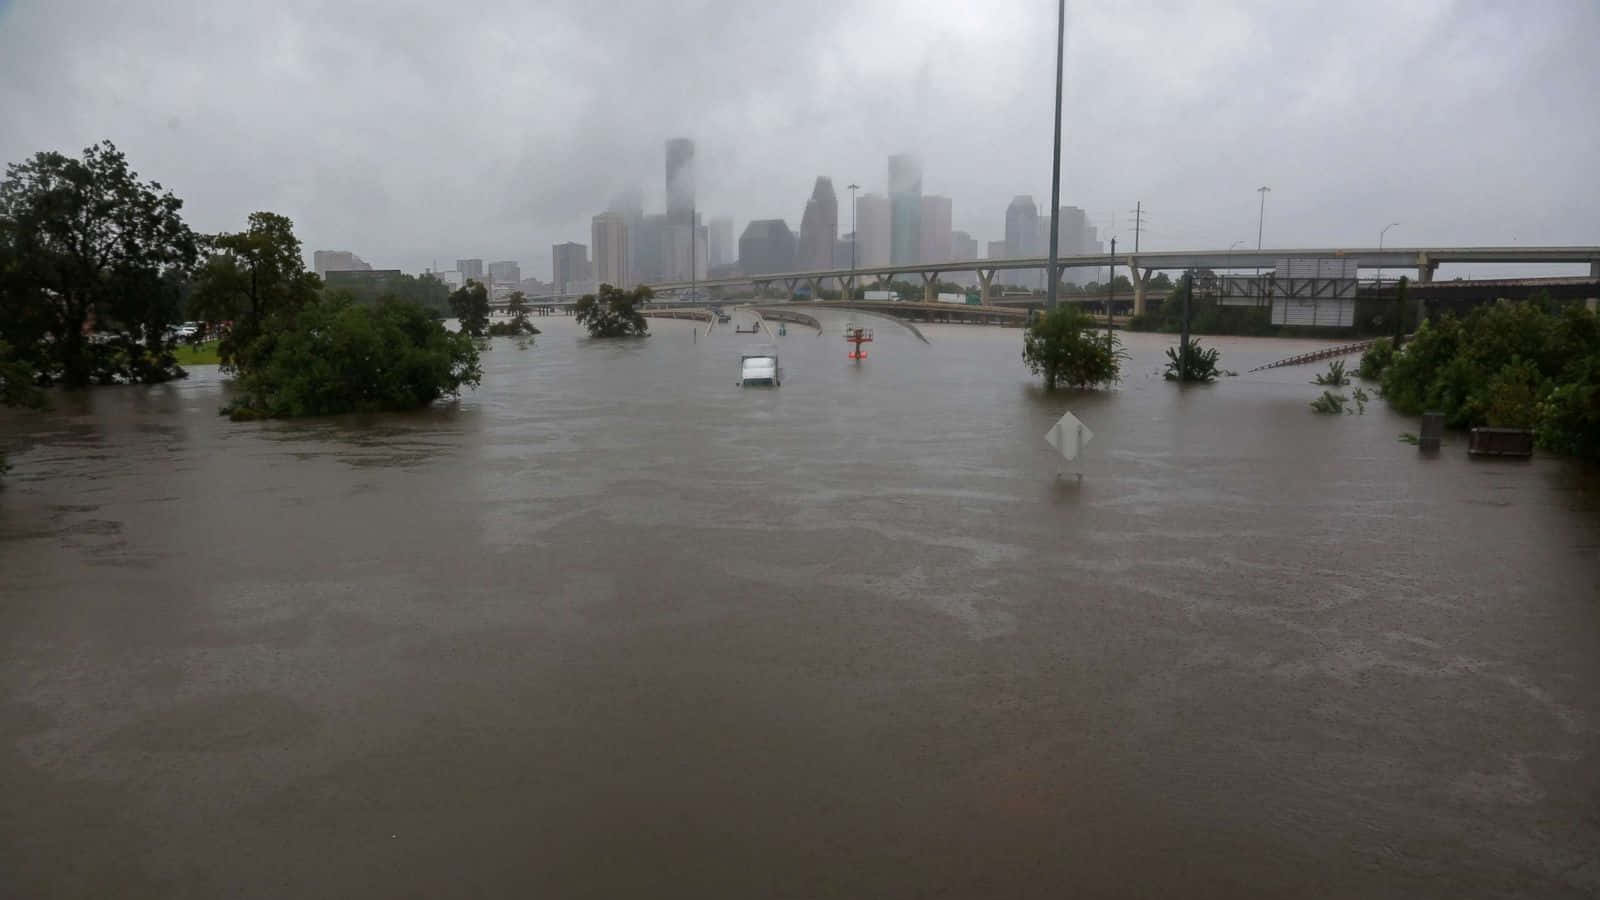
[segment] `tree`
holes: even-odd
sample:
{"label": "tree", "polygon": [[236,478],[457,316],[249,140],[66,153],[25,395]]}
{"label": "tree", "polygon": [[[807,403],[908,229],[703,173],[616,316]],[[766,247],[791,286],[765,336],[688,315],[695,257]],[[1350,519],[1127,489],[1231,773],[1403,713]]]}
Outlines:
{"label": "tree", "polygon": [[472,337],[462,333],[450,333],[421,306],[408,301],[381,302],[373,306],[360,306],[339,298],[309,303],[293,317],[277,317],[240,356],[249,363],[238,379],[235,404],[225,410],[235,418],[288,417],[403,410],[424,406],[441,397],[457,395],[463,385],[478,385],[482,375]]}
{"label": "tree", "polygon": [[512,321],[492,323],[488,328],[488,336],[507,336],[518,337],[524,335],[536,335],[541,332],[527,321],[528,306],[525,295],[522,291],[513,291],[508,297],[507,309],[513,316]]}
{"label": "tree", "polygon": [[640,285],[627,292],[608,284],[601,284],[597,294],[584,295],[574,306],[577,323],[587,326],[591,337],[603,338],[633,336],[648,336],[648,323],[636,307],[654,295],[647,285]]}
{"label": "tree", "polygon": [[1064,304],[1035,319],[1025,332],[1023,357],[1033,374],[1043,374],[1046,390],[1054,390],[1058,385],[1085,388],[1111,384],[1119,377],[1121,363],[1126,357],[1113,335],[1100,336],[1094,319],[1073,305]]}
{"label": "tree", "polygon": [[[30,365],[16,358],[9,344],[0,338],[0,405],[39,409],[45,406],[44,394],[32,383],[33,371]],[[0,451],[0,476],[8,470],[4,453]]]}
{"label": "tree", "polygon": [[460,331],[473,337],[483,337],[487,332],[490,310],[490,303],[487,290],[481,282],[469,279],[464,286],[451,293],[449,299],[450,308],[460,324]]}
{"label": "tree", "polygon": [[322,280],[314,273],[305,271],[300,242],[293,232],[293,222],[285,216],[260,210],[249,215],[245,232],[216,234],[206,241],[211,253],[197,274],[188,308],[195,317],[210,323],[232,322],[231,327],[218,346],[218,355],[224,365],[237,369],[249,367],[241,355],[260,336],[274,317],[289,316],[317,299]]}
{"label": "tree", "polygon": [[[194,265],[200,241],[179,216],[182,202],[156,182],[141,182],[112,143],[104,142],[86,148],[77,160],[57,152],[41,152],[22,163],[8,165],[0,191],[0,335],[13,345],[14,358],[29,366],[39,379],[81,388],[94,380],[160,381],[183,374],[172,359],[167,332],[179,310],[177,287]],[[105,340],[90,340],[91,332],[105,336]]]}

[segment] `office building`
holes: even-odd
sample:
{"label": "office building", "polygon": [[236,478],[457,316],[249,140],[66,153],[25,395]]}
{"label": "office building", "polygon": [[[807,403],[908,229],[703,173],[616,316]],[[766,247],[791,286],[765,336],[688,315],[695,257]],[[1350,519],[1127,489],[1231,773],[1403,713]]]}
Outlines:
{"label": "office building", "polygon": [[675,224],[687,223],[692,216],[695,203],[695,189],[694,144],[690,139],[676,138],[666,142],[666,161],[665,176],[667,215]]}
{"label": "office building", "polygon": [[736,262],[736,251],[733,235],[733,220],[728,217],[718,217],[710,219],[708,227],[708,264],[713,267],[728,265]]}
{"label": "office building", "polygon": [[[698,224],[699,218],[697,214],[694,219],[695,224],[670,222],[670,217],[666,226],[665,247],[667,259],[671,264],[665,273],[664,281],[687,281],[691,278],[704,279],[706,271],[708,256],[708,236],[706,227]],[[692,277],[690,269],[691,253],[696,258],[695,267]]]}
{"label": "office building", "polygon": [[456,264],[456,271],[460,272],[465,278],[480,281],[484,281],[484,263],[482,259],[457,259]]}
{"label": "office building", "polygon": [[952,201],[948,196],[926,195],[921,198],[920,226],[920,251],[918,261],[936,263],[952,260]]}
{"label": "office building", "polygon": [[490,285],[501,284],[515,284],[521,280],[520,265],[514,261],[498,261],[489,263],[487,269]]}
{"label": "office building", "polygon": [[821,175],[816,180],[812,194],[806,205],[801,224],[796,263],[797,270],[818,270],[831,268],[834,243],[838,232],[838,205],[831,179]]}
{"label": "office building", "polygon": [[891,225],[890,263],[894,265],[910,265],[921,261],[921,191],[922,175],[920,161],[913,154],[897,154],[889,157],[889,194]]}
{"label": "office building", "polygon": [[875,194],[861,194],[856,200],[856,249],[858,264],[862,266],[881,266],[891,264],[891,205],[888,198]]}
{"label": "office building", "polygon": [[1007,258],[1007,254],[1006,241],[991,241],[987,242],[985,259],[994,260],[998,260]]}
{"label": "office building", "polygon": [[739,240],[739,266],[743,275],[757,275],[795,271],[796,238],[784,220],[778,219],[754,220],[747,225]]}
{"label": "office building", "polygon": [[668,223],[665,214],[644,215],[636,229],[630,228],[628,236],[630,254],[633,258],[632,279],[633,284],[651,284],[667,280],[666,275]]}
{"label": "office building", "polygon": [[443,271],[428,271],[423,274],[441,282],[451,291],[464,287],[466,279],[463,274],[455,270],[445,270]]}
{"label": "office building", "polygon": [[624,214],[617,212],[606,212],[592,217],[591,228],[594,278],[597,282],[623,288],[631,287],[629,267],[628,228]]}
{"label": "office building", "polygon": [[[974,260],[978,259],[978,242],[965,231],[952,231],[951,236],[951,245],[950,260],[957,261]],[[949,274],[946,279],[957,283],[970,286],[977,284],[976,272],[972,271],[962,271]]]}
{"label": "office building", "polygon": [[553,245],[552,252],[553,287],[558,294],[566,295],[570,294],[591,280],[588,248],[584,245],[572,242]]}
{"label": "office building", "polygon": [[325,278],[328,272],[335,271],[371,271],[371,266],[359,257],[348,251],[328,251],[320,250],[314,252],[313,258],[314,264],[314,270],[317,275]]}
{"label": "office building", "polygon": [[[1030,195],[1017,195],[1008,206],[1006,214],[1005,240],[1007,258],[1018,258],[1039,256],[1047,237],[1042,242],[1039,236],[1039,218],[1036,204]],[[1037,290],[1043,286],[1042,270],[1022,270],[1011,273],[1006,283]]]}

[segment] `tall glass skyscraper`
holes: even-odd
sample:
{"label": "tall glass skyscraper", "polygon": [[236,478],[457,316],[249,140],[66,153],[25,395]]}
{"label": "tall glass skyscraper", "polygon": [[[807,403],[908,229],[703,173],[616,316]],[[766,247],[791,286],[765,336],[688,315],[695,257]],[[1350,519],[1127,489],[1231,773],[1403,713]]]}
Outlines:
{"label": "tall glass skyscraper", "polygon": [[910,265],[921,261],[922,172],[920,160],[912,154],[898,154],[889,156],[889,196],[891,211],[891,265]]}

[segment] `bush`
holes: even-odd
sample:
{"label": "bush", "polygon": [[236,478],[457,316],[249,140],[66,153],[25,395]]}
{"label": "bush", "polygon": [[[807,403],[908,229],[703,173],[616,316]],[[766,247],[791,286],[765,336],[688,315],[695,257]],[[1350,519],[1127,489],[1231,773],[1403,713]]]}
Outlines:
{"label": "bush", "polygon": [[591,337],[602,338],[633,336],[648,336],[648,323],[636,307],[652,297],[653,293],[648,286],[640,285],[630,291],[625,291],[608,284],[601,284],[598,294],[585,295],[574,306],[576,322],[587,327]]}
{"label": "bush", "polygon": [[487,334],[491,337],[517,337],[525,335],[537,335],[542,332],[523,317],[519,317],[510,321],[494,322],[487,327]]}
{"label": "bush", "polygon": [[240,371],[236,403],[223,410],[237,418],[290,417],[413,409],[443,397],[457,395],[462,385],[477,385],[481,377],[477,353],[470,335],[449,333],[423,306],[407,301],[383,302],[376,306],[356,306],[344,301],[322,301],[301,309],[293,319],[275,319],[249,347],[250,368]]}
{"label": "bush", "polygon": [[1364,352],[1356,372],[1358,376],[1364,379],[1377,380],[1393,359],[1396,352],[1392,338],[1380,338]]}
{"label": "bush", "polygon": [[1209,383],[1216,380],[1221,373],[1218,367],[1219,352],[1214,348],[1203,348],[1198,340],[1191,339],[1187,347],[1170,347],[1166,350],[1168,361],[1164,377],[1170,381]]}
{"label": "bush", "polygon": [[1043,375],[1046,390],[1053,390],[1059,385],[1083,388],[1109,384],[1117,380],[1125,353],[1118,348],[1115,336],[1098,334],[1096,321],[1074,304],[1061,304],[1054,310],[1036,318],[1024,334],[1023,358],[1034,374]]}
{"label": "bush", "polygon": [[1555,311],[1547,301],[1491,305],[1478,308],[1462,320],[1447,316],[1420,325],[1414,338],[1384,367],[1381,381],[1385,395],[1399,411],[1414,414],[1429,410],[1442,411],[1451,427],[1461,428],[1484,425],[1533,428],[1540,447],[1579,456],[1600,456],[1600,318],[1577,303]]}
{"label": "bush", "polygon": [[1310,383],[1321,386],[1341,386],[1348,385],[1351,380],[1345,372],[1345,364],[1343,360],[1335,360],[1330,362],[1328,372],[1315,376]]}

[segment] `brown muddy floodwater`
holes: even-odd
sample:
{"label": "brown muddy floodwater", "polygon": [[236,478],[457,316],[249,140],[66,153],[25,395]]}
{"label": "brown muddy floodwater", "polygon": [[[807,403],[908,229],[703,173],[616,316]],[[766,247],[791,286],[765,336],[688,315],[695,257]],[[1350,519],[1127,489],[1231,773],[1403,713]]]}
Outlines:
{"label": "brown muddy floodwater", "polygon": [[[1596,897],[1600,882],[1600,478],[1571,461],[1469,462],[1459,438],[1432,460],[1395,438],[1417,426],[1375,403],[1364,416],[1320,417],[1309,412],[1311,368],[1280,369],[1182,390],[1154,374],[1168,337],[1133,335],[1130,377],[1112,393],[1043,395],[1021,366],[1017,330],[929,326],[930,345],[881,320],[866,364],[849,365],[836,314],[824,338],[796,326],[778,340],[787,377],[780,390],[737,389],[737,350],[752,338],[658,321],[648,342],[590,343],[560,318],[526,351],[498,341],[476,393],[418,414],[237,425],[215,415],[225,387],[209,368],[176,385],[59,395],[54,412],[0,417],[14,468],[0,497],[0,894],[10,897]],[[1041,436],[1069,408],[1096,432],[1078,481]],[[1242,371],[1317,343],[1220,339],[1225,366]]]}

